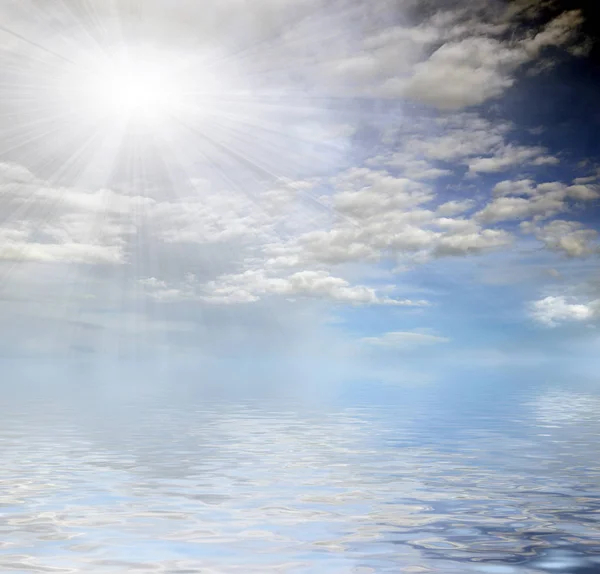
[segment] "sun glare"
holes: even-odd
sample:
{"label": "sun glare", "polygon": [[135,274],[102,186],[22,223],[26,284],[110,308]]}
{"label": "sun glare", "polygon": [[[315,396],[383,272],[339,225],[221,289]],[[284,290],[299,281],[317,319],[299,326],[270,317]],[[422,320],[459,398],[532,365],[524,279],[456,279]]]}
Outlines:
{"label": "sun glare", "polygon": [[168,62],[154,54],[141,54],[128,50],[86,65],[84,71],[75,78],[75,91],[79,108],[87,115],[102,121],[121,121],[141,123],[153,123],[169,120],[178,114],[182,98],[182,88],[180,80],[174,72],[175,67]]}

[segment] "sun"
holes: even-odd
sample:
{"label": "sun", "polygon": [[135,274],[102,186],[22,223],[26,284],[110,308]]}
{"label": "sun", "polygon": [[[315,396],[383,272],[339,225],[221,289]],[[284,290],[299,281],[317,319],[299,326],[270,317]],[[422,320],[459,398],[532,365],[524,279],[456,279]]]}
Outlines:
{"label": "sun", "polygon": [[76,74],[69,79],[70,87],[69,92],[74,99],[73,107],[88,118],[98,122],[119,123],[132,123],[146,125],[153,125],[178,118],[183,106],[184,91],[182,78],[177,74],[177,65],[162,54],[155,52],[130,48],[123,48],[82,63]]}
{"label": "sun", "polygon": [[114,68],[104,71],[98,79],[98,86],[90,96],[94,105],[107,113],[134,119],[148,119],[158,116],[165,115],[174,110],[177,103],[177,89],[173,84],[171,78],[167,78],[161,69],[134,62],[119,64]]}

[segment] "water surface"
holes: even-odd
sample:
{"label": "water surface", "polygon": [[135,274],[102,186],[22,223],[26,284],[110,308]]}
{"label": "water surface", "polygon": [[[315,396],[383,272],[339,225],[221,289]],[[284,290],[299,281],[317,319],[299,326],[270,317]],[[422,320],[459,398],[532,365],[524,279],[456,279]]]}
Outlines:
{"label": "water surface", "polygon": [[600,399],[594,391],[554,387],[523,392],[510,391],[468,399],[435,388],[393,393],[381,401],[366,392],[320,404],[290,400],[179,398],[152,400],[50,400],[49,396],[4,398],[0,411],[0,572],[184,573],[275,572],[306,573],[430,572],[553,573],[591,574],[600,571],[600,422]]}

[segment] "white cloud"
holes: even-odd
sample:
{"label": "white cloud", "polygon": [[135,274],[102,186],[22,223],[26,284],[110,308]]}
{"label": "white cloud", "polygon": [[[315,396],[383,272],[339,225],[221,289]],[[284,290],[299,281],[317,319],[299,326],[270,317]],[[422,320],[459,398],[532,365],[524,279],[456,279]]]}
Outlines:
{"label": "white cloud", "polygon": [[543,29],[532,37],[523,41],[523,46],[526,51],[533,56],[537,56],[542,49],[549,46],[561,46],[567,44],[573,40],[579,28],[584,22],[582,14],[579,10],[572,10],[561,13]]}
{"label": "white cloud", "polygon": [[476,215],[481,221],[494,223],[503,221],[527,219],[533,217],[541,217],[546,218],[561,212],[567,208],[562,194],[557,197],[555,196],[538,197],[534,199],[530,199],[511,197],[503,197],[495,199]]}
{"label": "white cloud", "polygon": [[473,174],[482,173],[493,173],[505,171],[513,167],[522,165],[528,163],[535,166],[552,165],[559,163],[558,158],[545,154],[545,149],[540,147],[512,146],[508,145],[498,149],[494,155],[489,157],[479,157],[471,159],[467,162],[469,168],[469,172]]}
{"label": "white cloud", "polygon": [[344,279],[332,276],[324,271],[313,271],[307,270],[294,273],[286,277],[270,277],[261,271],[257,272],[248,271],[239,275],[224,276],[207,285],[208,293],[206,300],[215,300],[241,297],[245,299],[258,298],[259,295],[282,295],[288,297],[306,297],[327,299],[338,302],[361,305],[421,306],[426,305],[426,301],[401,300],[378,294],[375,289],[362,285],[352,286]]}
{"label": "white cloud", "polygon": [[523,226],[526,232],[533,232],[538,240],[542,242],[547,249],[563,253],[570,257],[580,257],[596,253],[600,253],[600,246],[597,242],[598,236],[598,232],[592,229],[587,228],[583,225],[577,222],[572,221],[554,220],[544,226],[538,227],[530,224]]}
{"label": "white cloud", "polygon": [[330,275],[324,271],[301,271],[285,276],[269,274],[263,269],[245,271],[241,273],[225,275],[202,285],[197,284],[194,277],[190,276],[185,283],[177,286],[171,286],[155,278],[149,278],[142,281],[142,285],[147,289],[151,297],[161,301],[194,300],[218,304],[248,303],[257,301],[263,297],[271,295],[293,298],[303,297],[356,305],[426,306],[428,302],[420,300],[397,299],[378,293],[376,289],[362,285],[351,285],[344,279]]}
{"label": "white cloud", "polygon": [[504,180],[495,186],[494,193],[497,197],[490,202],[475,216],[477,220],[484,222],[496,222],[514,220],[521,220],[533,218],[540,219],[545,219],[570,209],[570,200],[581,201],[590,201],[599,198],[598,191],[593,187],[584,185],[568,186],[558,182],[541,183],[535,186],[531,180],[520,180],[512,182]]}
{"label": "white cloud", "polygon": [[456,42],[444,44],[433,53],[428,60],[416,65],[414,74],[406,84],[402,93],[408,97],[430,104],[445,110],[455,110],[480,104],[489,99],[499,95],[515,82],[509,73],[523,61],[523,54],[506,46],[501,42],[493,38],[473,37]]}
{"label": "white cloud", "polygon": [[493,123],[473,113],[458,113],[440,118],[422,129],[426,136],[421,133],[398,134],[403,150],[399,156],[408,162],[410,157],[415,161],[440,162],[451,163],[455,169],[462,165],[467,166],[470,176],[482,173],[497,173],[525,165],[538,166],[557,164],[559,160],[542,147],[517,145],[507,141],[513,126],[507,123]]}
{"label": "white cloud", "polygon": [[76,243],[44,244],[35,242],[26,241],[22,242],[4,242],[0,251],[0,260],[24,262],[58,263],[56,262],[90,264],[124,264],[124,254],[122,248],[118,246],[108,246]]}
{"label": "white cloud", "polygon": [[235,240],[254,241],[259,237],[268,237],[275,218],[271,216],[266,209],[246,195],[234,191],[226,193],[206,190],[174,201],[162,201],[153,206],[148,215],[155,234],[168,243],[197,243],[201,244],[223,242]]}
{"label": "white cloud", "polygon": [[[576,32],[583,20],[579,11],[570,11],[560,15],[534,36],[515,40],[513,35],[512,41],[502,40],[491,34],[482,33],[482,27],[474,27],[470,35],[459,39],[452,39],[438,48],[425,60],[415,65],[413,75],[407,80],[402,82],[397,79],[388,82],[388,90],[395,95],[401,93],[406,96],[434,106],[443,110],[454,110],[478,105],[501,94],[515,83],[515,71],[525,64],[537,58],[545,47],[567,45],[574,39]],[[483,167],[488,168],[493,166],[484,162]]]}
{"label": "white cloud", "polygon": [[403,177],[395,177],[384,171],[375,171],[365,168],[355,168],[342,174],[336,178],[337,193],[333,196],[333,206],[343,214],[361,219],[380,212],[397,209],[409,209],[431,201],[435,197],[430,187]]}
{"label": "white cloud", "polygon": [[512,240],[511,234],[503,230],[485,229],[476,221],[458,217],[452,218],[443,216],[444,213],[456,213],[469,208],[472,204],[468,200],[451,202],[437,208],[427,209],[428,205],[434,197],[429,187],[403,178],[395,178],[384,172],[363,170],[352,170],[336,179],[335,184],[339,191],[332,196],[332,203],[340,215],[329,230],[318,230],[305,233],[285,243],[280,242],[273,246],[278,256],[287,262],[291,255],[296,265],[333,265],[349,262],[374,262],[387,258],[415,257],[421,259],[477,253],[509,245]]}
{"label": "white cloud", "polygon": [[47,262],[87,263],[92,264],[105,263],[120,264],[125,263],[127,256],[127,239],[137,231],[133,216],[138,210],[148,209],[154,202],[150,199],[139,196],[121,194],[105,189],[93,191],[71,187],[52,186],[49,182],[38,178],[22,166],[3,163],[0,167],[0,187],[6,216],[0,230],[0,235],[3,239],[3,247],[0,251],[0,259]]}
{"label": "white cloud", "polygon": [[493,192],[494,196],[500,197],[509,196],[530,196],[535,194],[535,181],[528,179],[523,180],[515,180],[517,181],[506,180],[502,181],[495,185]]}
{"label": "white cloud", "polygon": [[547,326],[552,327],[565,322],[581,322],[589,320],[597,316],[600,304],[600,300],[583,303],[578,303],[571,300],[564,296],[549,296],[532,303],[530,310],[531,316],[537,321]]}
{"label": "white cloud", "polygon": [[567,187],[566,191],[568,196],[572,199],[582,201],[589,201],[600,198],[599,186],[584,185],[586,184],[581,184],[574,185]]}
{"label": "white cloud", "polygon": [[[550,46],[562,47],[576,54],[574,47],[582,17],[578,11],[565,12],[543,26],[530,22],[521,28],[514,20],[521,18],[521,13],[497,10],[497,5],[489,3],[477,7],[456,5],[450,8],[440,3],[431,15],[416,25],[395,23],[388,27],[381,27],[391,6],[378,3],[365,8],[362,14],[363,28],[374,30],[364,36],[361,43],[348,43],[341,34],[331,37],[317,56],[314,48],[305,50],[308,54],[296,54],[297,69],[312,70],[304,76],[304,82],[324,84],[331,93],[395,99],[410,99],[431,105],[442,110],[458,110],[481,104],[500,95],[514,84],[519,69],[544,57],[544,49]],[[398,7],[389,14],[389,20],[397,22]],[[352,26],[352,22],[340,19],[337,27]],[[287,33],[288,40],[294,39],[298,43],[299,33]],[[286,55],[289,59],[289,48],[285,46]],[[505,33],[511,28],[512,34]]]}
{"label": "white cloud", "polygon": [[471,232],[467,231],[454,234],[447,234],[439,238],[432,251],[435,256],[456,256],[481,253],[488,250],[492,250],[508,246],[512,243],[513,239],[509,233],[503,230],[483,229],[474,226]]}
{"label": "white cloud", "polygon": [[575,178],[573,181],[574,184],[577,185],[592,183],[597,181],[599,177],[598,175],[594,175],[592,176],[588,176]]}
{"label": "white cloud", "polygon": [[386,166],[391,168],[398,172],[398,174],[409,179],[418,181],[423,180],[434,180],[453,174],[452,170],[438,167],[426,160],[417,158],[413,154],[405,152],[399,152],[386,156],[376,156],[365,163],[370,166]]}
{"label": "white cloud", "polygon": [[458,162],[474,156],[490,153],[505,146],[505,138],[511,129],[511,125],[506,123],[493,123],[473,113],[461,113],[442,117],[431,126],[424,126],[424,131],[427,130],[427,137],[417,134],[407,138],[405,144],[406,149],[420,154],[429,159],[448,162]]}
{"label": "white cloud", "polygon": [[441,205],[436,209],[436,215],[443,217],[450,217],[463,214],[473,208],[475,201],[468,199],[463,200],[452,200]]}

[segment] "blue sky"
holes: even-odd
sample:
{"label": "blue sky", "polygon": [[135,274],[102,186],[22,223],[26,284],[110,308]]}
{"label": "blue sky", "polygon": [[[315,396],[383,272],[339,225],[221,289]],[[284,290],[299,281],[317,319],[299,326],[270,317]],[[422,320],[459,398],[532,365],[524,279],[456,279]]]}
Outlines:
{"label": "blue sky", "polygon": [[3,4],[0,46],[3,62],[0,98],[1,275],[2,283],[0,353],[8,364],[25,371],[33,365],[81,366],[103,374],[126,364],[158,378],[182,372],[210,380],[249,379],[277,384],[367,379],[396,383],[455,378],[490,371],[572,371],[592,377],[599,342],[600,292],[597,270],[597,218],[600,187],[597,128],[598,63],[588,7],[529,0],[509,2],[383,2],[373,6],[343,1],[334,9],[317,0],[265,0],[204,3],[154,0],[125,7],[90,2],[87,11],[71,1],[31,17],[31,0]]}

